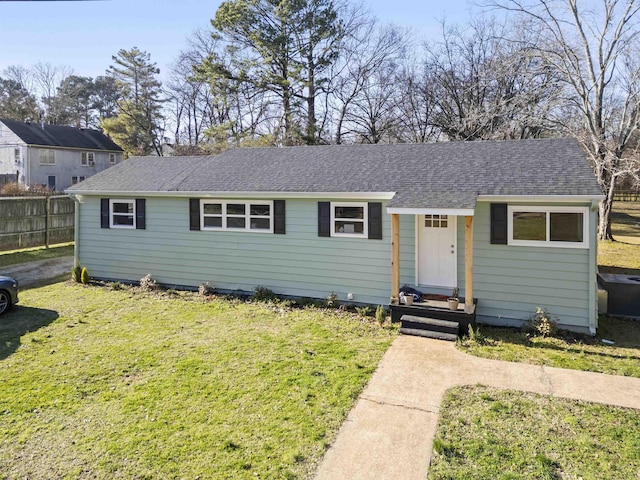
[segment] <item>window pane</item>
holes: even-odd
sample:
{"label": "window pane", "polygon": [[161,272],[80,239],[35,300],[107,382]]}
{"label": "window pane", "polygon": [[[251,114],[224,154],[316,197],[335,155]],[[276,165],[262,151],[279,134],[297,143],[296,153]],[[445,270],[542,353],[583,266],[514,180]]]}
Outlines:
{"label": "window pane", "polygon": [[227,204],[226,209],[226,213],[232,215],[245,215],[245,204]]}
{"label": "window pane", "polygon": [[364,222],[357,222],[339,221],[335,221],[335,233],[356,234],[364,234]]}
{"label": "window pane", "polygon": [[573,242],[583,242],[583,213],[552,213],[550,215],[550,241]]}
{"label": "window pane", "polygon": [[264,229],[269,230],[270,228],[270,219],[266,218],[251,218],[250,223],[250,228],[253,229]]}
{"label": "window pane", "polygon": [[114,202],[113,205],[113,212],[116,213],[128,213],[132,214],[133,212],[133,203],[124,202],[117,202],[119,203]]}
{"label": "window pane", "polygon": [[447,220],[448,218],[448,216],[446,215],[441,215],[440,218],[442,220]]}
{"label": "window pane", "polygon": [[245,228],[245,218],[231,217],[227,217],[227,228]]}
{"label": "window pane", "polygon": [[120,225],[133,226],[133,215],[118,215],[114,214],[113,217],[113,225]]}
{"label": "window pane", "polygon": [[204,217],[204,227],[219,228],[223,227],[222,226],[222,217]]}
{"label": "window pane", "polygon": [[255,204],[251,204],[250,207],[250,213],[251,215],[262,216],[269,216],[270,214],[270,205]]}
{"label": "window pane", "polygon": [[546,241],[546,212],[513,212],[513,240],[523,240]]}
{"label": "window pane", "polygon": [[432,220],[430,219],[425,219],[425,227],[432,227]]}
{"label": "window pane", "polygon": [[213,214],[220,215],[222,214],[222,205],[220,204],[205,203],[203,206],[203,212],[205,215],[209,215]]}
{"label": "window pane", "polygon": [[440,227],[443,228],[447,228],[448,226],[448,220],[445,219],[440,221]]}
{"label": "window pane", "polygon": [[335,218],[358,219],[364,219],[364,207],[335,207]]}

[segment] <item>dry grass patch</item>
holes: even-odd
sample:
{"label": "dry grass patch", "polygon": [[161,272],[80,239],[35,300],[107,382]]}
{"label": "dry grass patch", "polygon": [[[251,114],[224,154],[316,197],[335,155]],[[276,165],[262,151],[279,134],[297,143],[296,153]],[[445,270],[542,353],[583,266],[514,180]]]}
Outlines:
{"label": "dry grass patch", "polygon": [[0,252],[0,268],[12,265],[55,258],[73,255],[74,244],[65,243],[48,247],[50,248],[41,247],[4,252]]}

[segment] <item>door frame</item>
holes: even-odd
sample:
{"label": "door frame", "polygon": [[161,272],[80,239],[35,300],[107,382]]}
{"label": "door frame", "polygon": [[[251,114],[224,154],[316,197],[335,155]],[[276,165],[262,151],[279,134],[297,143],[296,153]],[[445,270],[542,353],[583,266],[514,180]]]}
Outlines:
{"label": "door frame", "polygon": [[419,214],[415,215],[415,253],[414,257],[415,267],[415,275],[414,284],[417,286],[422,286],[440,288],[450,288],[457,287],[458,283],[458,256],[459,252],[458,237],[458,222],[459,214],[452,215],[448,213],[437,214],[440,215],[446,215],[450,218],[455,218],[454,227],[454,239],[455,249],[454,266],[453,279],[454,285],[450,286],[440,285],[423,285],[419,283],[420,271],[420,228],[423,228],[420,222],[421,217],[425,216],[425,214]]}

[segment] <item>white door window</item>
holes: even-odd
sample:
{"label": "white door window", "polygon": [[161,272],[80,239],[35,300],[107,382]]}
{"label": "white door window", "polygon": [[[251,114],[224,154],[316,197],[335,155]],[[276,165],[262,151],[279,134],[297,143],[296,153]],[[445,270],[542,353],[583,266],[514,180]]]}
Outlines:
{"label": "white door window", "polygon": [[418,284],[423,285],[446,287],[453,287],[457,285],[457,271],[456,216],[444,215],[419,215],[418,220]]}

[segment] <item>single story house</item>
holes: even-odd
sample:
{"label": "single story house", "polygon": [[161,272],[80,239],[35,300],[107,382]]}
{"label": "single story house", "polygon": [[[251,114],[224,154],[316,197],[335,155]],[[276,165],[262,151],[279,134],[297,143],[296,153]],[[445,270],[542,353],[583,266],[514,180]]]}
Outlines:
{"label": "single story house", "polygon": [[166,285],[196,287],[206,281],[218,289],[251,291],[257,286],[265,286],[282,295],[324,299],[334,291],[340,301],[387,305],[396,302],[402,284],[429,294],[448,294],[457,286],[462,296],[478,299],[464,308],[475,311],[479,322],[517,326],[534,314],[537,307],[547,308],[563,328],[594,333],[597,327],[596,238],[598,201],[603,197],[579,144],[571,138],[511,141],[449,142],[431,144],[347,145],[233,149],[216,156],[132,158],[66,190],[76,201],[76,258],[95,278],[135,282],[148,273]]}
{"label": "single story house", "polygon": [[51,189],[61,191],[84,180],[89,177],[122,161],[124,153],[122,149],[100,130],[25,122],[8,119],[0,119],[0,184],[18,182],[28,186],[43,185]]}

